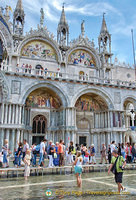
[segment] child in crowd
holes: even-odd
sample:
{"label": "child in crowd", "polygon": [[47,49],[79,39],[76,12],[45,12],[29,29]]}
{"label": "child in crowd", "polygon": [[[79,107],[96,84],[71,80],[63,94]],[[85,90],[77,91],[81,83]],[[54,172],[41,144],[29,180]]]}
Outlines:
{"label": "child in crowd", "polygon": [[31,158],[30,154],[31,156],[31,152],[32,151],[28,150],[27,149],[26,154],[24,158],[25,168],[25,170],[24,175],[26,181],[27,179],[27,178],[30,174],[30,162]]}
{"label": "child in crowd", "polygon": [[77,151],[77,155],[74,163],[75,166],[74,169],[77,180],[77,186],[80,187],[82,186],[82,181],[81,177],[82,169],[83,157],[82,159],[81,152],[79,151]]}
{"label": "child in crowd", "polygon": [[84,164],[87,164],[88,166],[89,162],[89,153],[87,148],[86,147],[84,159]]}
{"label": "child in crowd", "polygon": [[2,147],[3,151],[3,167],[9,167],[8,160],[7,161],[8,149],[8,141],[9,140],[5,139],[4,146]]}

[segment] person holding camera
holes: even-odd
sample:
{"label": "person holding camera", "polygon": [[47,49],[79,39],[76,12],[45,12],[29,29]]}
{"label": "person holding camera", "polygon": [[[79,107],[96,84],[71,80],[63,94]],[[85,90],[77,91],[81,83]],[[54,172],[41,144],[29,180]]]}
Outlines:
{"label": "person holding camera", "polygon": [[112,155],[113,155],[112,157],[111,164],[109,168],[108,173],[109,174],[111,170],[115,175],[115,182],[117,183],[118,187],[118,191],[120,194],[121,189],[124,190],[124,188],[121,183],[122,183],[123,171],[126,164],[126,162],[124,158],[122,157],[124,156],[120,156],[119,157],[118,152],[117,150],[113,150]]}

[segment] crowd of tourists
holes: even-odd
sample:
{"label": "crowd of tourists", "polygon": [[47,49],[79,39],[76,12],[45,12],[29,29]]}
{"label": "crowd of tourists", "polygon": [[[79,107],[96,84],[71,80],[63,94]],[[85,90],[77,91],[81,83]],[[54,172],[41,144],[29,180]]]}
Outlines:
{"label": "crowd of tourists", "polygon": [[[46,139],[43,139],[40,144],[34,144],[30,147],[26,140],[23,141],[23,143],[19,142],[17,147],[19,148],[15,149],[14,156],[14,160],[13,162],[15,167],[22,167],[20,166],[24,164],[24,159],[28,151],[29,151],[30,157],[30,162],[32,166],[39,166],[37,167],[45,166],[45,162],[44,161],[45,159],[49,159],[48,167],[61,166],[68,165],[72,164],[75,160],[76,155],[77,151],[81,151],[81,153],[83,160],[83,164],[87,165],[92,164],[96,164],[95,148],[94,144],[87,148],[87,146],[82,144],[80,145],[76,144],[74,147],[72,140],[68,146],[65,145],[63,140],[59,140],[61,141],[54,144],[51,140],[47,141]],[[100,164],[102,164],[104,159],[105,160],[105,164],[109,163],[110,165],[111,161],[112,153],[114,149],[118,151],[118,155],[122,155],[124,159],[125,159],[127,163],[135,162],[136,158],[136,146],[134,143],[131,147],[130,143],[120,144],[119,142],[118,147],[115,143],[115,141],[112,141],[110,145],[108,145],[108,149],[107,150],[105,144],[102,144],[101,151],[100,149],[101,159],[99,163]],[[2,167],[9,167],[8,157],[10,152],[10,151],[8,147],[8,141],[9,140],[5,139],[5,143],[3,147],[2,148],[2,152],[0,152],[0,162]]]}
{"label": "crowd of tourists", "polygon": [[[30,165],[39,167],[37,168],[45,167],[45,163],[46,165],[49,158],[48,167],[71,165],[75,166],[74,169],[77,180],[77,186],[81,188],[82,182],[81,176],[82,170],[82,165],[96,164],[95,151],[95,145],[93,144],[87,148],[87,146],[82,144],[80,145],[76,144],[75,147],[72,141],[67,147],[62,139],[54,144],[51,140],[47,142],[47,139],[43,139],[39,145],[34,144],[30,147],[26,139],[22,142],[24,143],[18,142],[18,147],[19,148],[15,149],[13,162],[16,167],[24,166],[25,168],[24,176],[26,180],[30,173]],[[115,175],[115,180],[118,185],[118,190],[119,192],[124,189],[121,183],[122,183],[123,170],[127,162],[128,163],[135,162],[136,158],[136,146],[134,143],[131,147],[131,143],[120,144],[120,142],[117,146],[113,140],[109,146],[107,150],[105,144],[102,144],[100,152],[101,158],[99,165],[103,163],[103,159],[105,160],[105,164],[109,163],[110,165],[108,172],[108,175],[112,171]],[[2,148],[2,152],[0,152],[0,167],[9,167],[9,163],[8,156],[11,153],[8,146],[8,141],[6,138],[4,144]]]}

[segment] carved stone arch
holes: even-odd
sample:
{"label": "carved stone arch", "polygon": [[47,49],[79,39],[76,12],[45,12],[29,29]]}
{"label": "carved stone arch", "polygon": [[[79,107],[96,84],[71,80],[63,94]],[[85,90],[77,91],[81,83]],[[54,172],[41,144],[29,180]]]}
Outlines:
{"label": "carved stone arch", "polygon": [[68,59],[69,59],[70,54],[76,50],[84,50],[91,54],[95,60],[96,66],[95,68],[100,69],[101,68],[101,64],[100,59],[97,52],[94,48],[85,46],[79,46],[81,45],[74,47],[73,47],[68,50],[66,54],[66,62],[69,63]]}
{"label": "carved stone arch", "polygon": [[53,91],[58,94],[58,95],[60,98],[62,102],[63,107],[68,107],[66,106],[70,105],[70,101],[67,95],[63,89],[64,88],[60,87],[56,82],[55,84],[45,81],[44,82],[42,81],[40,82],[36,82],[31,84],[27,90],[28,91],[24,91],[22,95],[22,99],[20,99],[20,103],[23,104],[25,104],[26,99],[31,92],[35,90],[40,88],[45,87]]}
{"label": "carved stone arch", "polygon": [[7,81],[6,81],[4,76],[2,72],[0,72],[0,85],[2,98],[1,99],[2,102],[7,102],[8,101],[9,93],[9,89],[7,85]]}
{"label": "carved stone arch", "polygon": [[23,47],[24,46],[28,43],[32,41],[36,41],[37,40],[45,42],[49,44],[55,51],[57,55],[58,61],[55,61],[59,63],[60,63],[62,58],[61,53],[57,45],[58,44],[54,44],[56,43],[49,38],[38,36],[28,36],[30,37],[26,37],[19,45],[17,51],[17,52],[21,57],[21,51]]}
{"label": "carved stone arch", "polygon": [[83,87],[85,88],[80,88],[77,93],[76,93],[72,99],[71,104],[72,107],[74,107],[76,103],[76,102],[79,98],[80,97],[85,94],[90,93],[96,94],[97,95],[101,97],[102,97],[102,98],[105,102],[107,105],[109,110],[114,109],[114,105],[112,97],[111,98],[110,94],[106,93],[108,92],[104,90],[99,88],[93,87],[89,87],[91,88]]}
{"label": "carved stone arch", "polygon": [[125,104],[125,102],[129,102],[133,104],[134,105],[134,109],[136,109],[136,97],[133,95],[128,95],[124,97],[122,101],[122,110],[124,110]]}

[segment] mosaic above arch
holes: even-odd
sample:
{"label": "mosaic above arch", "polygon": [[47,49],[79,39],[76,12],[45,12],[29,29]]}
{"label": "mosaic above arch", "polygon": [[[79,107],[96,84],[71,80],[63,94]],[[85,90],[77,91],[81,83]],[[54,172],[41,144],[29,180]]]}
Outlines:
{"label": "mosaic above arch", "polygon": [[38,40],[34,40],[29,42],[24,46],[23,47],[21,51],[21,56],[27,57],[29,58],[44,59],[48,59],[57,60],[57,55],[53,47],[46,42]]}
{"label": "mosaic above arch", "polygon": [[30,93],[26,100],[25,106],[26,105],[27,107],[40,108],[53,108],[57,109],[61,107],[62,103],[60,99],[56,93],[52,91],[47,88],[41,88],[37,89]]}
{"label": "mosaic above arch", "polygon": [[69,63],[71,63],[77,65],[88,67],[92,67],[92,68],[96,67],[96,63],[94,58],[92,54],[85,50],[79,49],[81,50],[76,50],[74,51],[70,54],[68,59]]}
{"label": "mosaic above arch", "polygon": [[95,94],[85,94],[80,97],[79,98],[76,102],[75,106],[78,112],[79,111],[98,111],[107,110],[108,108],[108,107],[104,100],[99,96]]}

